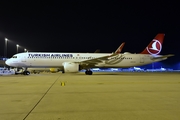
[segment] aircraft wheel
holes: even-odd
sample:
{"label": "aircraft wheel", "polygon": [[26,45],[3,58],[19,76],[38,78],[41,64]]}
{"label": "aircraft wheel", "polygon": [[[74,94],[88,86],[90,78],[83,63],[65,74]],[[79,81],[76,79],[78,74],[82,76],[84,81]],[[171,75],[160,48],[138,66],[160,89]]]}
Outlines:
{"label": "aircraft wheel", "polygon": [[92,75],[93,72],[90,70],[86,70],[85,73],[87,75]]}
{"label": "aircraft wheel", "polygon": [[89,75],[92,75],[93,72],[91,71],[89,71]]}
{"label": "aircraft wheel", "polygon": [[26,71],[26,75],[30,75],[30,72],[28,71]]}
{"label": "aircraft wheel", "polygon": [[26,75],[30,75],[30,72],[28,71],[24,71],[23,74]]}

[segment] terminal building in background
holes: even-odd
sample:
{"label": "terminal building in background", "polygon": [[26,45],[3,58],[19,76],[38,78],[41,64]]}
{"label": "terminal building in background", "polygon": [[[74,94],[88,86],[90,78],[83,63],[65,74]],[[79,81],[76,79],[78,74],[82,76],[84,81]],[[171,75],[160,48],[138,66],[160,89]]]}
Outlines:
{"label": "terminal building in background", "polygon": [[7,67],[7,64],[6,66],[5,61],[9,58],[0,57],[0,67]]}

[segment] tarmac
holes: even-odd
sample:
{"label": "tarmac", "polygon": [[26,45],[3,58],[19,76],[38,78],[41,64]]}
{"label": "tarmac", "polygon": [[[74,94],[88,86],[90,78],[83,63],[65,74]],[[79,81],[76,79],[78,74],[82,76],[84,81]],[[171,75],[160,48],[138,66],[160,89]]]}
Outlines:
{"label": "tarmac", "polygon": [[141,72],[137,73],[111,72],[96,72],[92,75],[86,75],[83,73],[68,74],[56,73],[48,73],[32,74],[28,76],[20,75],[0,76],[0,120],[180,120],[180,73],[147,73]]}

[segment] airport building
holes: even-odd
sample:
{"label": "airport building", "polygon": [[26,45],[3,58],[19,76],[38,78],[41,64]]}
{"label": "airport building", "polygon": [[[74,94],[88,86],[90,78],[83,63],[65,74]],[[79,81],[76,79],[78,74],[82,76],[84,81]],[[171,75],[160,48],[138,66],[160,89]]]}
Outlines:
{"label": "airport building", "polygon": [[0,58],[0,67],[2,67],[6,66],[5,61],[7,58]]}

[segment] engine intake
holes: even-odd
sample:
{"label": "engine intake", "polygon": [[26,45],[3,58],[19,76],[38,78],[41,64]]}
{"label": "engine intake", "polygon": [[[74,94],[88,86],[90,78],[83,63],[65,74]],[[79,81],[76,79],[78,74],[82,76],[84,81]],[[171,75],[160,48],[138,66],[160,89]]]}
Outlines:
{"label": "engine intake", "polygon": [[79,72],[79,64],[77,63],[70,62],[67,62],[63,63],[64,68],[64,72]]}

